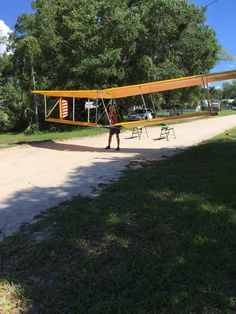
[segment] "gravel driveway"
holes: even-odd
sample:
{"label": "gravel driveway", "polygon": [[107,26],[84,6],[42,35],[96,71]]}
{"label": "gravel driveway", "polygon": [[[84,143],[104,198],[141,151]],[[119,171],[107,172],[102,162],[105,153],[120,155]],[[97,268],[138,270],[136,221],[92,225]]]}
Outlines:
{"label": "gravel driveway", "polygon": [[113,138],[114,148],[108,151],[103,148],[107,145],[108,134],[92,137],[80,138],[62,141],[26,144],[13,147],[0,149],[0,239],[18,230],[19,226],[23,223],[32,221],[33,217],[42,211],[57,205],[63,201],[67,200],[76,195],[96,195],[99,191],[98,186],[102,183],[108,183],[119,177],[125,167],[131,163],[138,166],[140,161],[149,160],[158,160],[164,157],[171,156],[216,135],[236,126],[236,115],[221,117],[212,117],[174,125],[176,138],[170,137],[169,142],[165,139],[159,140],[160,127],[151,127],[147,128],[149,137],[143,132],[141,139],[137,137],[131,138],[131,129],[121,133],[121,148],[119,152],[115,151],[115,138]]}

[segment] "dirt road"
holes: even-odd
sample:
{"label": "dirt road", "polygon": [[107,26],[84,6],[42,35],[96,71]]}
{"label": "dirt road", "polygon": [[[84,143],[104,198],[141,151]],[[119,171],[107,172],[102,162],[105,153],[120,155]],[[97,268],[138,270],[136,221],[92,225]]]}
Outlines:
{"label": "dirt road", "polygon": [[108,183],[121,175],[123,169],[132,161],[133,165],[145,160],[156,160],[179,153],[181,150],[197,144],[229,129],[236,126],[236,115],[222,117],[213,117],[175,125],[176,140],[171,137],[169,141],[165,139],[159,140],[160,127],[148,127],[148,138],[144,132],[140,140],[138,137],[131,138],[131,131],[121,132],[121,148],[120,152],[115,152],[115,138],[113,139],[114,149],[108,151],[103,148],[107,145],[107,134],[95,137],[80,138],[57,142],[46,142],[21,145],[15,147],[0,149],[0,239],[17,231],[22,223],[31,221],[35,215],[46,209],[50,208],[76,195],[96,195],[99,184]]}

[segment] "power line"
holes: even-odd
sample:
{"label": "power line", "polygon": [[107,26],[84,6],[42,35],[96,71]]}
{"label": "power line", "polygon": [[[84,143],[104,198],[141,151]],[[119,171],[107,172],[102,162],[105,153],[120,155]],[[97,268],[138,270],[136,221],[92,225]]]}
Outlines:
{"label": "power line", "polygon": [[207,5],[204,6],[204,8],[207,8],[211,5],[217,2],[219,0],[214,0],[216,1],[213,1]]}

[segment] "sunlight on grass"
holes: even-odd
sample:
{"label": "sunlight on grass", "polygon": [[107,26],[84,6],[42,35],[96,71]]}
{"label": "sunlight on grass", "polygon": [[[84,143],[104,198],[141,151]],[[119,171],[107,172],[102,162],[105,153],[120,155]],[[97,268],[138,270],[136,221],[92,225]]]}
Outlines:
{"label": "sunlight on grass", "polygon": [[20,311],[21,309],[22,311],[25,306],[26,301],[23,296],[24,292],[20,285],[13,284],[6,281],[2,281],[1,283],[0,281],[0,313],[7,314],[17,313],[16,312],[16,310]]}
{"label": "sunlight on grass", "polygon": [[109,234],[107,235],[103,238],[103,240],[104,244],[107,248],[113,245],[118,247],[127,248],[129,244],[129,240],[121,237],[119,237],[114,234]]}
{"label": "sunlight on grass", "polygon": [[218,114],[219,116],[223,116],[232,115],[236,114],[236,110],[221,110],[223,111],[219,111]]}
{"label": "sunlight on grass", "polygon": [[[161,200],[167,200],[172,198],[173,197],[173,193],[172,191],[165,188],[163,189],[158,190],[150,191],[150,196],[157,198]],[[177,200],[182,199],[182,196],[178,196],[179,197],[175,199]]]}
{"label": "sunlight on grass", "polygon": [[120,223],[121,220],[120,219],[116,213],[110,213],[107,220],[108,223],[114,225]]}
{"label": "sunlight on grass", "polygon": [[214,244],[216,244],[216,240],[214,239],[209,239],[208,237],[199,235],[196,235],[193,240],[193,243],[199,246],[201,246],[205,245],[209,243]]}

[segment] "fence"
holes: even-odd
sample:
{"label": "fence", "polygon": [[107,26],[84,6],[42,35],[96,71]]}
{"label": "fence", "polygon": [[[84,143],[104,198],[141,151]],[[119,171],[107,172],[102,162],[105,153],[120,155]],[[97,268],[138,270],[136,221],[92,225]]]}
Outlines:
{"label": "fence", "polygon": [[157,110],[155,111],[156,115],[156,117],[163,117],[174,116],[186,114],[190,114],[196,112],[195,108],[188,109],[181,108],[179,109],[160,110]]}

